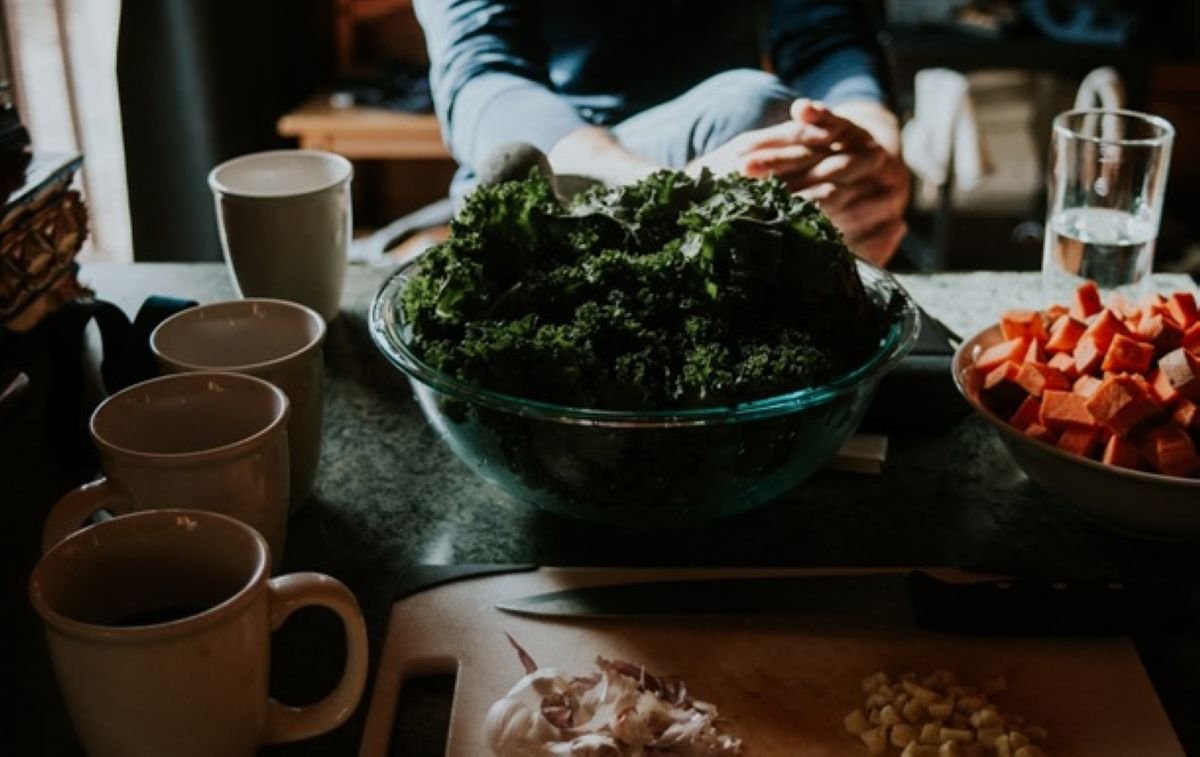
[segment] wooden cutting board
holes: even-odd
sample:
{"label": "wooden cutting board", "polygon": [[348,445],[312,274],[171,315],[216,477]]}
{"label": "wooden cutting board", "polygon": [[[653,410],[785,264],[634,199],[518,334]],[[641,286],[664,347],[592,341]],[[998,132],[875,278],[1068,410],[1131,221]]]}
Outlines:
{"label": "wooden cutting board", "polygon": [[945,667],[969,682],[1004,675],[1009,689],[995,698],[1002,711],[1020,713],[1050,730],[1049,753],[1058,757],[1182,757],[1184,753],[1130,642],[1124,639],[990,638],[939,634],[918,630],[903,613],[867,622],[848,613],[845,619],[718,618],[554,619],[520,617],[494,609],[496,601],[580,586],[704,577],[813,574],[830,571],[778,570],[546,569],[462,580],[404,598],[394,604],[359,757],[404,754],[403,745],[388,745],[404,679],[437,673],[457,673],[447,750],[449,757],[487,757],[482,724],[488,708],[520,679],[524,671],[504,635],[510,633],[540,665],[582,675],[591,672],[597,655],[644,665],[651,673],[682,676],[693,696],[715,704],[749,757],[868,755],[863,744],[843,730],[842,717],[862,703],[860,679],[875,670],[928,672]]}

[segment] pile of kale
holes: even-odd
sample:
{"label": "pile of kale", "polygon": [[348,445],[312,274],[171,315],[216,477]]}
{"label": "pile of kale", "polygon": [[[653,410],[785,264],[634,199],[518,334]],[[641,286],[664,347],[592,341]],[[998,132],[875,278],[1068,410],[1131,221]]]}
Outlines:
{"label": "pile of kale", "polygon": [[534,171],[528,179],[476,189],[453,223],[450,238],[426,253],[403,296],[404,317],[412,329],[411,349],[429,366],[470,383],[502,393],[571,406],[621,410],[689,408],[733,404],[821,384],[857,366],[875,351],[887,329],[887,310],[868,299],[851,254],[833,225],[814,204],[793,195],[777,180],[693,177],[663,170],[634,185],[589,190],[568,203],[559,202],[549,181]]}

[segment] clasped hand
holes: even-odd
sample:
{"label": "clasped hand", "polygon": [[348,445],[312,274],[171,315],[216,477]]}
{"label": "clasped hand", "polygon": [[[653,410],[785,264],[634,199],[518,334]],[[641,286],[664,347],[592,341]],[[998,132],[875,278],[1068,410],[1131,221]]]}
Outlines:
{"label": "clasped hand", "polygon": [[907,229],[903,217],[909,194],[909,175],[898,152],[895,118],[880,105],[848,106],[845,116],[808,99],[793,102],[790,120],[773,126],[745,132],[688,165],[693,172],[705,167],[717,174],[737,172],[752,177],[778,176],[792,191],[817,202],[841,232],[850,248],[860,256],[884,265],[894,254]]}

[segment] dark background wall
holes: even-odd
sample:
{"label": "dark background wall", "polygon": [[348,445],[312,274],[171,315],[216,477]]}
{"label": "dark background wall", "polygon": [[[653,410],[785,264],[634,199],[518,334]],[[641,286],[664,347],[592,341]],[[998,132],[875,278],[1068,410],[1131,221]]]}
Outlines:
{"label": "dark background wall", "polygon": [[220,260],[221,253],[206,176],[212,167],[234,155],[288,145],[275,134],[275,119],[332,77],[333,61],[332,3],[327,0],[126,0],[122,5],[117,69],[135,256],[139,260]]}

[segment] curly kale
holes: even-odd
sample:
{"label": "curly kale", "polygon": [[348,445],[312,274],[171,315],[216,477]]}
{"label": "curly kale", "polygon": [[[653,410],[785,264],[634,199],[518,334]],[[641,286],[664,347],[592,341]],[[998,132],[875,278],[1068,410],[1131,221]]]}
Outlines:
{"label": "curly kale", "polygon": [[403,296],[404,319],[412,326],[414,352],[432,367],[488,389],[550,402],[609,409],[671,409],[733,404],[824,383],[857,365],[876,350],[887,326],[884,311],[870,301],[838,231],[814,204],[789,193],[781,182],[661,171],[634,185],[592,189],[564,206],[543,177],[534,172],[525,180],[478,188],[453,223],[451,239],[429,250]]}

